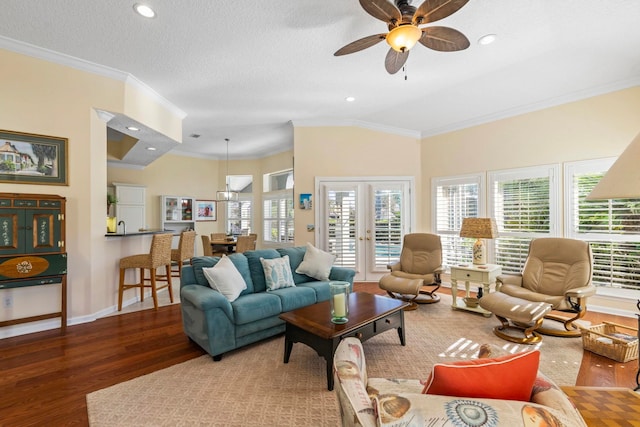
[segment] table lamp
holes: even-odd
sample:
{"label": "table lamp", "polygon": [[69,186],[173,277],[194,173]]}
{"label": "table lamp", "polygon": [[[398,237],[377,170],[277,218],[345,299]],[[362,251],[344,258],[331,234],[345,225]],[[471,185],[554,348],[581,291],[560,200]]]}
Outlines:
{"label": "table lamp", "polygon": [[490,238],[492,239],[498,237],[498,232],[496,223],[493,218],[479,218],[472,217],[468,218],[464,218],[460,232],[460,237],[476,238],[477,239],[473,247],[473,264],[478,265],[482,265],[486,264],[486,249],[482,239]]}

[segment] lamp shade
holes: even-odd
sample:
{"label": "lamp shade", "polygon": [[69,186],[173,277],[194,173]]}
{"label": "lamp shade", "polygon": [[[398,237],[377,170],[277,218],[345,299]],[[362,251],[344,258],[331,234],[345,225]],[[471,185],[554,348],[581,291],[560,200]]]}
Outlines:
{"label": "lamp shade", "polygon": [[493,218],[479,218],[471,217],[469,218],[464,218],[463,221],[460,232],[460,237],[464,237],[480,239],[488,238],[491,239],[498,237],[497,224]]}
{"label": "lamp shade", "polygon": [[413,25],[400,25],[389,32],[386,37],[386,41],[391,47],[393,49],[398,52],[404,52],[412,48],[422,36],[422,31],[417,27]]}
{"label": "lamp shade", "polygon": [[638,161],[640,158],[640,133],[632,141],[586,198],[588,200],[609,199],[640,198],[640,168]]}

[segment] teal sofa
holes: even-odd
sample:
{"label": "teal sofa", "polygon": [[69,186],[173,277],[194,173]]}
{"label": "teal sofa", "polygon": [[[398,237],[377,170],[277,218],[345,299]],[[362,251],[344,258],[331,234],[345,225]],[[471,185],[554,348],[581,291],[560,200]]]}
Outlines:
{"label": "teal sofa", "polygon": [[[219,361],[224,353],[284,332],[286,323],[278,317],[281,313],[293,310],[322,301],[328,300],[330,296],[329,281],[346,281],[353,284],[354,270],[336,266],[332,267],[328,281],[319,281],[306,275],[295,273],[296,268],[303,260],[307,247],[294,247],[288,248],[258,250],[229,255],[229,258],[238,270],[248,286],[235,301],[231,302],[223,295],[210,287],[202,269],[214,266],[221,259],[217,257],[193,257],[190,265],[182,268],[180,291],[183,326],[186,335],[211,355],[215,361]],[[267,292],[265,278],[260,258],[269,259],[279,258],[288,255],[295,286],[275,290]]]}

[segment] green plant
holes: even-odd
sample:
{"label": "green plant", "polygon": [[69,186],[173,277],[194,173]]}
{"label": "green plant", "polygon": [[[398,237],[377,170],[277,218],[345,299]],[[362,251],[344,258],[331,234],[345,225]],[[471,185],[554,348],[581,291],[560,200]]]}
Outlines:
{"label": "green plant", "polygon": [[117,197],[113,194],[108,193],[107,196],[107,215],[109,215],[111,205],[113,204],[117,204],[118,202],[118,201]]}

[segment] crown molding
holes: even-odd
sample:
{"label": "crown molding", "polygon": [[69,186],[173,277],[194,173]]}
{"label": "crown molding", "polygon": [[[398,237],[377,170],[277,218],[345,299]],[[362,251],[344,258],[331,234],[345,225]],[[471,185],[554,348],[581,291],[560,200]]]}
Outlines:
{"label": "crown molding", "polygon": [[68,55],[20,41],[0,36],[0,48],[17,53],[54,63],[118,81],[121,81],[134,87],[181,119],[185,118],[187,114],[143,82],[129,73],[81,59]]}
{"label": "crown molding", "polygon": [[565,104],[578,101],[597,96],[636,86],[640,86],[640,76],[631,78],[583,90],[572,92],[564,95],[551,98],[538,102],[507,109],[502,111],[458,122],[445,126],[433,128],[428,130],[422,131],[421,138],[425,138],[468,128],[500,120]]}

